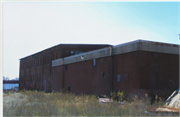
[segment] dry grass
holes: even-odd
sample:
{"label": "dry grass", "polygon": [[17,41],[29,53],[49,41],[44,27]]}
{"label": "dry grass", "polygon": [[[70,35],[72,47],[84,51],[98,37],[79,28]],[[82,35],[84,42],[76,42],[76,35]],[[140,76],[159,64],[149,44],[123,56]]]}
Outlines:
{"label": "dry grass", "polygon": [[[154,108],[162,106],[165,102],[163,100],[157,101],[153,104],[151,106],[150,102],[150,100],[146,95],[146,97],[142,99],[138,99],[137,95],[130,101],[124,101],[124,105],[118,102],[108,103],[99,103],[97,98],[95,96],[83,95],[77,95],[69,93],[49,93],[33,91],[20,91],[21,95],[22,96],[19,96],[20,100],[13,101],[9,102],[9,106],[3,104],[3,115],[6,116],[146,116],[145,111],[148,111]],[[21,99],[25,99],[23,98],[28,98],[23,101],[21,101]],[[7,94],[10,95],[12,94]],[[173,115],[168,115],[171,116]]]}

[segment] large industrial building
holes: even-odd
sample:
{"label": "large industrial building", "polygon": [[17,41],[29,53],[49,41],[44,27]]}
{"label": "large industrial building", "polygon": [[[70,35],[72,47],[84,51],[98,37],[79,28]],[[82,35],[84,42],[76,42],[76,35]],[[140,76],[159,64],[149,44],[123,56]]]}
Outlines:
{"label": "large industrial building", "polygon": [[41,90],[48,91],[46,92],[52,91],[52,61],[60,58],[64,58],[70,56],[84,52],[86,52],[109,46],[110,45],[103,45],[77,44],[60,44],[42,51],[26,57],[20,59],[20,64],[19,83],[19,87],[20,89],[33,90]]}
{"label": "large industrial building", "polygon": [[61,44],[37,53],[24,58],[20,59],[20,85],[19,83],[20,89],[33,90],[53,91],[57,92],[62,91],[66,91],[78,94],[83,93],[88,94],[101,95],[99,94],[108,95],[112,91],[116,92],[119,91],[124,91],[130,94],[144,95],[142,94],[147,93],[150,95],[158,95],[162,97],[167,97],[174,90],[179,88],[179,45],[148,41],[140,40],[122,44],[114,46],[108,45],[88,45],[66,44]]}

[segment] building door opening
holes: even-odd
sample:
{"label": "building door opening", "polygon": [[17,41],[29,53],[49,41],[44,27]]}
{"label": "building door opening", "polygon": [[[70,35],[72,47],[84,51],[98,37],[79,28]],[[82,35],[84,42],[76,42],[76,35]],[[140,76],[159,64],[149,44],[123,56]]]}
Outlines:
{"label": "building door opening", "polygon": [[68,87],[68,91],[71,91],[71,88],[69,84]]}
{"label": "building door opening", "polygon": [[46,80],[44,80],[44,85],[43,83],[44,87],[44,91],[46,91]]}

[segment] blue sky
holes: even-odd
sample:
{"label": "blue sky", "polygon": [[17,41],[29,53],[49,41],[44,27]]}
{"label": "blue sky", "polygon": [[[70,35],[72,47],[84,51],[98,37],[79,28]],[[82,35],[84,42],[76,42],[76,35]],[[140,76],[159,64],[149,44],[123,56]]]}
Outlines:
{"label": "blue sky", "polygon": [[177,44],[179,44],[179,39],[178,34],[180,34],[180,29],[179,31],[180,23],[178,22],[180,19],[179,11],[180,3],[178,2],[62,2],[54,3],[56,2],[47,3],[40,2],[36,3],[14,3],[3,3],[3,75],[12,79],[19,76],[19,59],[55,45],[62,43],[67,43],[110,44],[115,45],[139,39],[162,42]]}

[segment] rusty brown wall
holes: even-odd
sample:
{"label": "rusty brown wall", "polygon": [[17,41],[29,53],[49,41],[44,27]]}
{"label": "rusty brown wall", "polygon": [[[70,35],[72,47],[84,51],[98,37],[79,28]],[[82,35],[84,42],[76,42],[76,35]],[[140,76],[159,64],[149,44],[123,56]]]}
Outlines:
{"label": "rusty brown wall", "polygon": [[53,67],[52,78],[52,90],[56,92],[60,92],[63,91],[63,66],[56,66],[58,67]]}
{"label": "rusty brown wall", "polygon": [[[20,89],[22,89],[24,88],[28,90],[41,90],[50,91],[51,89],[51,82],[50,84],[51,78],[50,72],[52,68],[51,65],[52,64],[51,61],[55,59],[59,59],[57,58],[60,57],[59,47],[58,46],[53,48],[52,48],[42,52],[29,56],[24,59],[23,58],[20,62],[20,79],[19,79],[21,84],[20,85]],[[44,83],[47,81],[49,81],[49,83]]]}
{"label": "rusty brown wall", "polygon": [[178,88],[179,84],[179,55],[172,54],[168,54],[149,52],[139,52],[139,58],[143,60],[139,61],[138,68],[142,71],[141,76],[141,88],[148,89],[161,89],[174,90]]}
{"label": "rusty brown wall", "polygon": [[[62,66],[54,67],[54,75],[56,79],[54,86],[61,86],[67,91],[68,85],[72,86],[71,87],[71,92],[76,93],[99,94],[108,94],[112,90],[116,92],[121,91],[125,91],[129,94],[136,94],[138,95],[147,93],[150,95],[153,93],[163,97],[167,97],[172,91],[170,91],[172,87],[169,85],[171,78],[175,86],[173,90],[178,88],[179,79],[179,75],[178,71],[179,71],[178,61],[179,57],[178,55],[170,54],[157,53],[144,51],[137,51],[133,52],[102,58],[96,59],[96,64],[97,65],[93,66],[93,60],[91,60],[65,65],[64,66],[67,66],[67,70],[64,70]],[[104,78],[100,77],[103,71],[107,76]],[[117,75],[121,75],[120,81],[117,81]],[[152,75],[153,72],[156,75]],[[54,90],[58,90],[55,87]],[[64,88],[63,84],[60,83],[64,83]],[[155,77],[155,79],[151,78]],[[64,77],[64,82],[63,80]]]}
{"label": "rusty brown wall", "polygon": [[139,51],[138,54],[138,68],[141,73],[140,80],[140,89],[146,90],[150,90],[151,95],[156,95],[156,94],[162,97],[166,97],[170,95],[170,91],[171,93],[175,90],[179,88],[179,55],[171,54],[159,53],[155,52],[151,52]]}
{"label": "rusty brown wall", "polygon": [[[163,96],[169,95],[169,93],[178,88],[179,84],[179,55],[171,54],[159,53],[143,51],[138,51],[127,53],[96,59],[96,66],[93,65],[93,59],[91,60],[60,66],[52,67],[52,61],[61,57],[65,57],[70,55],[72,51],[77,51],[84,52],[104,47],[105,46],[97,46],[88,45],[90,46],[80,45],[67,45],[65,44],[60,46],[54,47],[37,54],[28,57],[20,61],[20,73],[19,75],[20,79],[19,83],[20,85],[20,89],[34,90],[55,91],[67,91],[68,86],[69,84],[71,88],[71,92],[78,93],[97,94],[95,95],[104,94],[108,95],[111,90],[118,91],[125,91],[129,93],[139,94],[140,92],[144,93],[146,92],[156,94]],[[117,81],[117,75],[121,75],[120,81]],[[102,73],[104,73],[106,77],[102,78]]]}
{"label": "rusty brown wall", "polygon": [[[69,84],[71,88],[71,92],[79,94],[82,93],[99,95],[100,94],[104,94],[108,95],[111,90],[118,91],[126,91],[130,93],[138,93],[140,87],[139,84],[139,79],[140,75],[138,72],[137,66],[137,62],[138,52],[133,52],[129,53],[113,56],[95,59],[96,63],[95,67],[93,64],[94,59],[90,60],[71,64],[65,65],[63,65],[68,67],[65,71],[62,67],[64,66],[62,66],[54,67],[54,73],[55,79],[63,80],[61,79],[64,78],[64,90],[67,91],[68,87]],[[117,75],[119,74],[121,75],[121,79],[118,83],[117,79]],[[58,86],[58,84],[61,85],[61,84],[60,80],[59,83],[55,82],[54,86]],[[105,73],[105,78],[102,78],[102,73]],[[126,74],[128,74],[128,79],[124,79]],[[63,74],[62,72],[63,69]]]}
{"label": "rusty brown wall", "polygon": [[[137,56],[138,58],[137,53],[139,52],[135,51],[137,52],[132,52],[118,55],[114,56],[114,87],[116,88],[114,88],[116,92],[121,91],[125,91],[129,93],[137,94],[140,87],[139,86],[140,78],[139,80],[140,74],[140,73],[137,68]],[[117,75],[121,75],[120,81],[117,81]]]}
{"label": "rusty brown wall", "polygon": [[[68,86],[69,84],[71,88],[71,92],[79,94],[81,93],[92,94],[97,94],[95,95],[102,94],[107,94],[110,92],[111,88],[111,77],[110,70],[111,70],[109,66],[111,61],[110,57],[106,57],[104,58],[96,59],[96,63],[94,67],[93,62],[93,60],[90,60],[82,62],[70,64],[67,65],[67,69],[64,72],[64,88],[66,92],[68,88]],[[105,76],[104,78],[101,76],[103,72],[104,74],[105,72]]]}
{"label": "rusty brown wall", "polygon": [[[137,52],[133,52],[114,56],[114,65],[115,91],[125,91],[129,93],[130,94],[144,95],[146,93],[153,97],[153,96],[158,95],[162,97],[168,97],[174,90],[178,89],[179,85],[179,55],[153,52],[141,51],[135,51]],[[117,75],[121,73],[121,81],[117,83]],[[127,81],[124,74],[128,74],[128,79]]]}
{"label": "rusty brown wall", "polygon": [[[76,51],[85,52],[101,48],[109,46],[110,45],[82,45],[74,44],[76,45],[70,44],[63,44],[58,46],[57,46],[47,49],[43,51],[29,56],[23,59],[22,58],[20,62],[19,79],[19,87],[20,89],[33,90],[37,90],[52,91],[52,60],[58,59],[62,57],[66,57],[71,55],[71,51]],[[31,80],[34,79],[34,82]]]}

